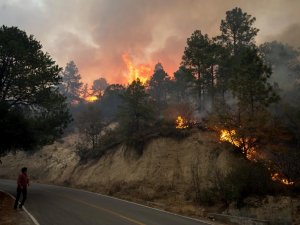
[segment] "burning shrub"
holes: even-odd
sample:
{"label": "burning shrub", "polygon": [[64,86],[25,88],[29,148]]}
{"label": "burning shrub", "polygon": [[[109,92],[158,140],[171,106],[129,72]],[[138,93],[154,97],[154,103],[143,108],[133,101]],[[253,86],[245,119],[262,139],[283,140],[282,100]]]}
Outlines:
{"label": "burning shrub", "polygon": [[296,150],[292,149],[288,149],[290,150],[282,151],[272,151],[270,157],[270,169],[273,171],[272,178],[274,181],[279,182],[285,185],[293,185],[300,182],[300,153]]}
{"label": "burning shrub", "polygon": [[255,146],[256,139],[255,138],[243,137],[239,137],[237,134],[236,130],[230,130],[223,129],[220,133],[220,141],[227,142],[228,142],[240,149],[245,157],[249,160],[258,160],[256,159],[257,155],[257,152],[254,146]]}
{"label": "burning shrub", "polygon": [[172,123],[174,124],[175,122],[176,127],[180,128],[184,127],[186,128],[193,119],[193,114],[194,110],[189,103],[181,103],[179,104],[172,104],[167,107],[164,111],[163,113],[163,117],[166,122]]}
{"label": "burning shrub", "polygon": [[256,148],[256,138],[245,137],[238,135],[236,129],[228,130],[224,129],[220,131],[220,141],[224,142],[228,142],[238,148],[247,160],[254,162],[263,161],[264,166],[269,169],[268,170],[272,180],[281,184],[289,186],[294,185],[295,181],[300,180],[299,169],[299,163],[300,154],[292,150],[288,151],[272,151],[268,154],[259,154]]}

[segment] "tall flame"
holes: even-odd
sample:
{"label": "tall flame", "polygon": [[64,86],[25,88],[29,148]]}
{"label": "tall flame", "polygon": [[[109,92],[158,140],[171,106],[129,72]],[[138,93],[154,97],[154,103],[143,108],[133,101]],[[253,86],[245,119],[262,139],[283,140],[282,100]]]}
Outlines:
{"label": "tall flame", "polygon": [[150,65],[146,64],[142,64],[134,65],[134,64],[131,57],[127,54],[123,54],[122,57],[123,60],[127,67],[128,73],[128,82],[130,83],[135,80],[139,79],[142,83],[145,83],[150,76],[152,71]]}

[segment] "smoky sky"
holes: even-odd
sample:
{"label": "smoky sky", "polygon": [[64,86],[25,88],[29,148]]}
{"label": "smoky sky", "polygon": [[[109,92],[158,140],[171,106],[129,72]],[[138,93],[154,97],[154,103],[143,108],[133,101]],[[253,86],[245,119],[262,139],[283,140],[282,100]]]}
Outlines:
{"label": "smoky sky", "polygon": [[125,83],[128,79],[126,72],[126,66],[121,58],[124,53],[131,56],[134,64],[148,64],[154,67],[157,62],[161,62],[167,72],[171,75],[178,69],[187,39],[197,28],[211,37],[218,34],[221,19],[225,18],[226,11],[239,6],[246,12],[257,18],[254,26],[261,29],[256,40],[258,44],[267,41],[277,40],[287,43],[296,47],[300,47],[300,0],[179,0],[38,0],[0,0],[0,18],[1,24],[9,26],[17,26],[40,41],[44,48],[60,66],[64,67],[68,61],[74,60],[78,67],[84,81],[89,83],[100,77],[104,77],[111,83]]}

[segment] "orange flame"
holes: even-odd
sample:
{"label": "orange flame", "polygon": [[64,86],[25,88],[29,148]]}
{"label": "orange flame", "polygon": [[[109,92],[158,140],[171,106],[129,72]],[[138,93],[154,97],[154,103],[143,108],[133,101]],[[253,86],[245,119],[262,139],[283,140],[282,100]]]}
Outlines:
{"label": "orange flame", "polygon": [[89,96],[84,99],[88,102],[94,102],[98,100],[98,97],[96,96]]}
{"label": "orange flame", "polygon": [[[250,142],[254,140],[255,139],[248,138],[244,139],[236,137],[236,131],[234,130],[221,130],[220,135],[220,141],[227,142],[228,142],[237,147],[241,148],[244,154],[246,153],[246,156],[248,160],[256,160],[258,155],[254,147],[249,146]],[[293,185],[294,183],[277,172],[273,172],[275,173],[271,173],[271,179],[276,182],[279,182],[285,185]],[[271,170],[270,168],[267,169]]]}
{"label": "orange flame", "polygon": [[134,64],[131,57],[127,54],[123,54],[122,57],[123,60],[127,67],[128,73],[129,73],[128,76],[129,76],[128,81],[129,83],[133,83],[131,82],[138,79],[143,83],[145,83],[150,76],[151,74],[151,69],[150,65],[146,64],[142,64],[134,65]]}
{"label": "orange flame", "polygon": [[179,129],[185,129],[189,127],[188,125],[188,121],[184,118],[182,116],[178,116],[176,120],[176,128]]}
{"label": "orange flame", "polygon": [[290,181],[286,178],[285,178],[278,173],[276,172],[271,174],[271,179],[276,182],[281,182],[283,184],[288,185],[292,185],[295,183],[292,181]]}
{"label": "orange flame", "polygon": [[254,147],[248,146],[251,144],[249,143],[255,140],[248,138],[245,139],[236,137],[236,131],[234,130],[221,130],[220,137],[220,141],[227,142],[228,142],[237,147],[242,149],[243,153],[246,154],[247,159],[251,160],[255,160],[256,152]]}

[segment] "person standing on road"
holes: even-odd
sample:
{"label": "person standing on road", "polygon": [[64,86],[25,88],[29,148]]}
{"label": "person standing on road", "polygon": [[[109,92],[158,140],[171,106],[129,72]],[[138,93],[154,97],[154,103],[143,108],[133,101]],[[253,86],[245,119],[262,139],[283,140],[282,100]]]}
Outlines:
{"label": "person standing on road", "polygon": [[24,204],[27,197],[27,188],[29,185],[29,179],[27,175],[27,169],[28,168],[24,167],[21,169],[21,173],[18,178],[17,183],[17,195],[14,206],[14,209],[17,209],[18,203],[21,195],[22,193],[22,201],[19,206],[20,210]]}

